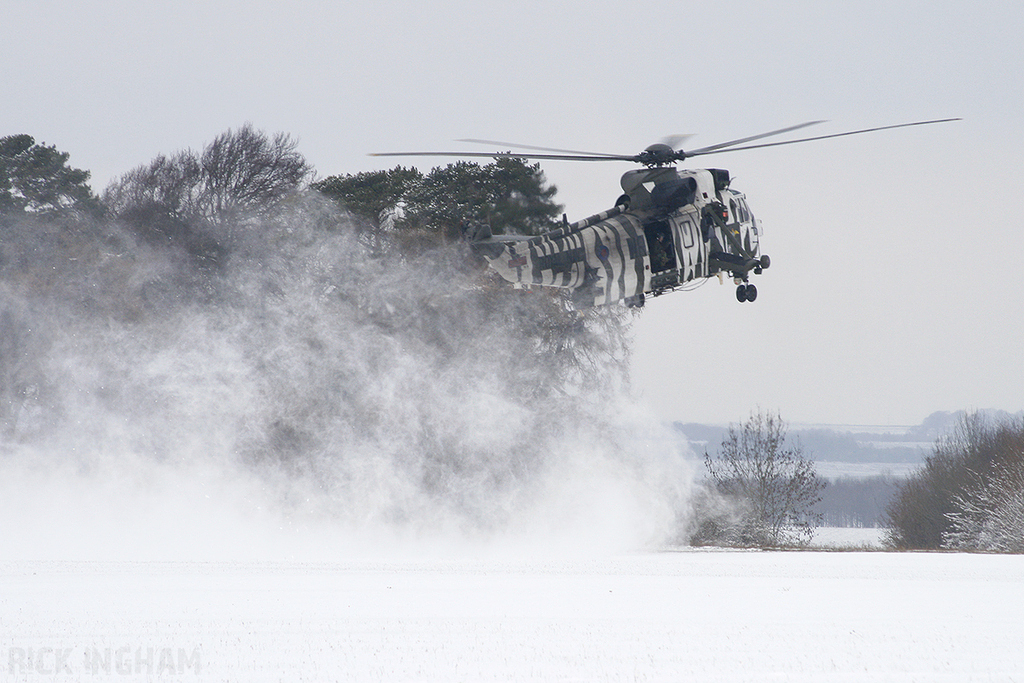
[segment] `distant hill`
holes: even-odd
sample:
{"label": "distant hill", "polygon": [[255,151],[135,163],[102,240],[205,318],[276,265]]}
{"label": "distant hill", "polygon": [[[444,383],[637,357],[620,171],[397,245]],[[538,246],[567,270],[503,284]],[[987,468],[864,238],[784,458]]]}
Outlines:
{"label": "distant hill", "polygon": [[[930,415],[918,425],[907,426],[835,425],[812,425],[790,424],[788,434],[790,439],[799,441],[808,457],[816,461],[851,463],[891,463],[914,464],[922,462],[930,453],[936,439],[954,429],[967,411],[945,412],[940,411]],[[673,427],[687,439],[696,454],[700,456],[706,451],[714,456],[728,430],[728,425],[712,425],[693,423],[674,422]],[[993,421],[1024,417],[1024,412],[1013,414],[1002,411],[977,411]]]}

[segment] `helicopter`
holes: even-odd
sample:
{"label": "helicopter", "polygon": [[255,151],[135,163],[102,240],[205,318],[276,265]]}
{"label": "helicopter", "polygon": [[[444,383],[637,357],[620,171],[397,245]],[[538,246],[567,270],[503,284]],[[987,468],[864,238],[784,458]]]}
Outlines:
{"label": "helicopter", "polygon": [[612,208],[570,224],[563,213],[561,227],[537,236],[494,235],[486,224],[464,224],[463,233],[472,250],[483,258],[494,272],[517,288],[545,287],[569,290],[575,306],[586,307],[621,302],[630,307],[642,307],[648,298],[687,288],[705,279],[730,277],[735,285],[738,302],[755,302],[758,293],[749,276],[762,274],[772,263],[769,256],[760,252],[761,225],[751,211],[744,194],[732,188],[729,171],[720,168],[679,169],[674,164],[699,156],[807,142],[899,128],[960,120],[955,118],[913,122],[782,141],[748,144],[825,122],[812,121],[691,150],[677,149],[688,136],[677,136],[649,146],[638,154],[624,155],[569,150],[476,139],[457,141],[530,150],[522,152],[386,152],[371,156],[446,156],[581,161],[626,161],[642,166],[624,173],[620,182],[623,192]]}

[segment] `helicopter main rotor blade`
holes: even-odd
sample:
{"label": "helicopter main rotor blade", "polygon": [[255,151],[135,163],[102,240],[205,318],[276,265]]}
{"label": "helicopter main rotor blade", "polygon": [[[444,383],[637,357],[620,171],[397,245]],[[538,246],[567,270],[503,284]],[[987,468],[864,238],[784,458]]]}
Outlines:
{"label": "helicopter main rotor blade", "polygon": [[686,153],[686,157],[708,154],[764,148],[840,137],[885,130],[947,122],[957,121],[961,118],[947,118],[949,119],[932,120],[892,125],[839,133],[778,142],[768,143],[723,149],[707,148]]}
{"label": "helicopter main rotor blade", "polygon": [[789,132],[817,124],[824,123],[824,121],[811,121],[768,132],[717,144],[685,152],[686,157],[702,154],[707,154],[728,147]]}
{"label": "helicopter main rotor blade", "polygon": [[572,150],[545,147],[498,141],[475,139],[460,139],[456,142],[464,142],[478,144],[496,145],[505,148],[517,148],[547,152],[566,154],[576,156],[601,157],[613,157],[626,156],[606,153]]}
{"label": "helicopter main rotor blade", "polygon": [[531,159],[584,161],[634,161],[636,156],[616,155],[586,155],[521,153],[507,152],[456,152],[445,151],[441,152],[400,152],[370,153],[369,156],[383,157],[400,156],[436,156],[478,158],[508,158]]}
{"label": "helicopter main rotor blade", "polygon": [[746,145],[745,143],[789,132],[825,122],[821,121],[811,121],[764,133],[700,148],[690,151],[681,150],[663,153],[654,146],[637,155],[606,154],[523,145],[494,141],[471,139],[459,140],[465,142],[500,145],[507,147],[515,146],[552,153],[509,152],[457,152],[453,151],[372,153],[368,156],[386,157],[401,156],[484,158],[507,158],[543,160],[592,161],[627,161],[654,166],[658,166],[692,157],[725,152],[757,149],[847,136],[865,133],[961,120],[957,117],[884,126],[845,132],[756,145]]}

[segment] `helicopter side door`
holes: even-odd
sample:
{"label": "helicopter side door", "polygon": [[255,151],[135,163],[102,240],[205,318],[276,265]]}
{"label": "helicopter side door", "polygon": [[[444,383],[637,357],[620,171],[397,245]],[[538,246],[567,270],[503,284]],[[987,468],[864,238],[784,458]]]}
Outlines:
{"label": "helicopter side door", "polygon": [[684,283],[706,275],[707,246],[700,233],[698,213],[691,209],[677,213],[672,218],[672,225],[675,236],[676,256],[679,272],[679,282]]}

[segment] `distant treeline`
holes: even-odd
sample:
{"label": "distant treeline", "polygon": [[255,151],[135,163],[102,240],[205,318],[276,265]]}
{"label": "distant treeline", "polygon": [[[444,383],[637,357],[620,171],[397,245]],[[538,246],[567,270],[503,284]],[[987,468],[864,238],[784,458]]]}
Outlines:
{"label": "distant treeline", "polygon": [[815,509],[821,516],[822,526],[875,528],[886,526],[886,511],[902,480],[889,474],[863,478],[845,477],[830,481],[820,494],[821,500]]}
{"label": "distant treeline", "polygon": [[[922,463],[929,454],[935,441],[954,430],[965,415],[965,411],[946,412],[941,410],[930,415],[918,425],[891,432],[853,432],[822,428],[800,429],[790,428],[789,436],[800,443],[810,458],[817,461],[829,461],[855,463]],[[694,449],[701,452],[705,447],[711,455],[716,455],[720,443],[728,431],[727,427],[708,424],[675,422],[674,426],[690,443],[699,446]],[[984,411],[985,419],[996,421],[1023,417],[1022,413],[1014,416],[1002,411]]]}

